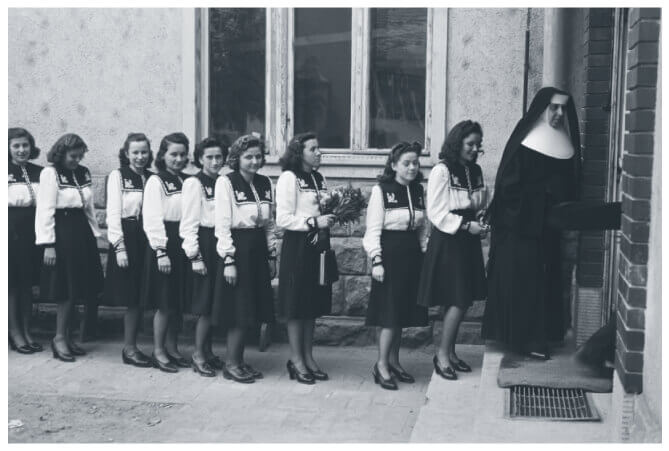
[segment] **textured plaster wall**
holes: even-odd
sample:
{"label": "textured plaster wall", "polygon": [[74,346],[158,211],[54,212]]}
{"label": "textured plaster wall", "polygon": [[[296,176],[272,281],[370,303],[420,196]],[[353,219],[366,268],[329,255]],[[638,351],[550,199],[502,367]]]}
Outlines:
{"label": "textured plaster wall", "polygon": [[149,135],[155,151],[162,135],[182,128],[182,86],[181,41],[182,11],[178,9],[21,9],[11,8],[8,17],[9,125],[28,128],[43,151],[38,163],[46,163],[46,152],[59,136],[67,132],[78,133],[91,148],[84,161],[94,175],[103,176],[118,165],[117,152],[128,132],[140,131]]}
{"label": "textured plaster wall", "polygon": [[505,143],[515,124],[522,115],[526,17],[527,9],[521,8],[491,9],[466,9],[454,8],[449,10],[447,89],[447,130],[461,120],[472,119],[482,124],[486,154],[478,160],[487,183],[492,186]]}

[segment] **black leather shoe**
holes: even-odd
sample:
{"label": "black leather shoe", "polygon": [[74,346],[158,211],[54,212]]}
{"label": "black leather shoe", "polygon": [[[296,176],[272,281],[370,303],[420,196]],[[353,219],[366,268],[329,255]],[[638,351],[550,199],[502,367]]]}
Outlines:
{"label": "black leather shoe", "polygon": [[329,375],[325,372],[321,370],[314,370],[310,369],[307,365],[307,368],[312,377],[316,380],[323,381],[329,380]]}
{"label": "black leather shoe", "polygon": [[439,364],[436,354],[433,359],[434,368],[437,374],[443,378],[449,380],[457,380],[457,375],[454,370],[454,369],[449,366],[444,368],[442,368]]}
{"label": "black leather shoe", "polygon": [[161,371],[169,373],[178,373],[178,368],[171,362],[163,362],[159,361],[153,352],[151,356],[151,361],[154,368],[158,368]]}
{"label": "black leather shoe", "polygon": [[10,335],[9,340],[10,348],[15,351],[21,354],[31,354],[35,352],[30,346],[29,344],[24,345],[20,346],[17,346],[13,338]]}
{"label": "black leather shoe", "polygon": [[63,353],[59,351],[55,345],[55,343],[52,339],[51,344],[51,346],[53,357],[64,362],[74,362],[75,360],[74,356],[68,353]]}
{"label": "black leather shoe", "polygon": [[289,360],[286,365],[291,380],[297,380],[297,382],[310,385],[315,384],[315,380],[311,373],[302,373],[298,371],[293,362]]}
{"label": "black leather shoe", "polygon": [[391,374],[395,376],[400,382],[407,383],[414,383],[415,381],[414,377],[410,374],[392,365],[389,365],[389,369]]}
{"label": "black leather shoe", "polygon": [[223,370],[225,366],[225,362],[217,356],[214,356],[208,360],[207,363],[215,370]]}
{"label": "black leather shoe", "polygon": [[185,358],[181,356],[177,357],[173,356],[167,352],[166,353],[166,354],[171,363],[177,366],[177,367],[186,368],[190,368],[191,366],[190,362]]}
{"label": "black leather shoe", "polygon": [[457,361],[450,360],[450,366],[456,370],[456,371],[463,372],[467,373],[472,371],[471,367],[465,362],[461,359],[457,359]]}
{"label": "black leather shoe", "polygon": [[398,387],[392,375],[387,379],[383,378],[378,369],[378,363],[374,365],[372,374],[373,374],[375,384],[379,384],[383,388],[387,390],[398,390]]}
{"label": "black leather shoe", "polygon": [[42,345],[36,342],[31,342],[27,344],[33,351],[34,352],[41,352],[44,350]]}
{"label": "black leather shoe", "polygon": [[137,367],[146,368],[153,366],[151,359],[140,351],[135,351],[131,354],[127,353],[124,348],[122,351],[122,360],[124,364],[132,365]]}
{"label": "black leather shoe", "polygon": [[257,379],[262,379],[264,378],[263,373],[255,369],[248,364],[244,363],[240,367],[254,378]]}
{"label": "black leather shoe", "polygon": [[234,367],[230,367],[226,366],[223,370],[223,375],[225,379],[247,384],[255,382],[255,378],[244,370],[241,366]]}
{"label": "black leather shoe", "polygon": [[191,364],[194,372],[198,373],[204,377],[215,377],[216,373],[206,361],[201,363],[192,358],[191,360]]}
{"label": "black leather shoe", "polygon": [[75,356],[82,356],[86,355],[86,351],[77,345],[73,342],[68,342],[68,344],[67,345],[69,349],[71,354]]}

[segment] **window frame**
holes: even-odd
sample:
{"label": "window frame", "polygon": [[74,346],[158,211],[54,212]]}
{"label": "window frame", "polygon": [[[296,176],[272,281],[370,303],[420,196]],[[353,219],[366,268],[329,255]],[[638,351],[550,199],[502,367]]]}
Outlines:
{"label": "window frame", "polygon": [[[294,8],[266,8],[265,131],[269,152],[267,163],[274,164],[285,150],[289,138],[293,135],[294,41]],[[352,19],[351,42],[351,110],[350,139],[348,148],[330,148],[320,149],[324,152],[323,165],[366,166],[383,166],[389,149],[369,148],[370,110],[369,78],[371,33],[370,8],[351,8]],[[424,153],[421,157],[421,163],[428,167],[438,161],[438,153],[446,135],[448,8],[427,8],[425,119]],[[208,8],[201,8],[199,16],[200,26],[196,27],[200,34],[196,59],[199,63],[198,112],[197,117],[199,136],[209,136],[209,63]]]}

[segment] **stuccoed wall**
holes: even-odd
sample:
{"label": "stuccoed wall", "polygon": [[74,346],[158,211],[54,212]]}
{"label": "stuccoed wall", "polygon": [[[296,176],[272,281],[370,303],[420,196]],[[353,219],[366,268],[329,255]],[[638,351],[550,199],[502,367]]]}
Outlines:
{"label": "stuccoed wall", "polygon": [[11,8],[8,15],[9,125],[27,128],[35,137],[42,154],[37,162],[45,165],[47,151],[59,136],[67,132],[78,133],[91,148],[83,163],[90,168],[97,182],[118,165],[117,152],[129,132],[145,132],[156,150],[162,135],[182,129],[182,9],[75,9],[59,8],[23,9]]}

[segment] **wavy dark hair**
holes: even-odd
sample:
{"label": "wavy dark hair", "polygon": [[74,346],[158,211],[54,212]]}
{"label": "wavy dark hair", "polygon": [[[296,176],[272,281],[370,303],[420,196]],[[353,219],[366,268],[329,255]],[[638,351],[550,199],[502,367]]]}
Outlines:
{"label": "wavy dark hair", "polygon": [[[483,132],[479,123],[470,120],[466,120],[458,123],[450,130],[443,144],[440,152],[438,156],[439,159],[447,164],[452,164],[459,161],[460,153],[462,150],[463,140],[472,133],[476,133],[483,137]],[[477,153],[471,163],[476,163],[478,157]]]}
{"label": "wavy dark hair", "polygon": [[78,149],[83,149],[84,153],[88,152],[88,147],[82,138],[76,134],[69,133],[62,136],[58,139],[47,153],[47,161],[51,163],[56,167],[61,168],[65,156],[68,151]]}
{"label": "wavy dark hair", "polygon": [[[392,163],[397,164],[403,154],[411,152],[416,153],[419,158],[422,150],[422,145],[418,142],[409,143],[404,141],[394,145],[391,149],[386,162],[383,173],[377,176],[377,180],[382,183],[389,182],[395,180],[396,172],[392,168]],[[424,178],[422,173],[419,169],[415,179],[410,183],[420,183]]]}
{"label": "wavy dark hair", "polygon": [[[189,147],[189,141],[185,134],[181,132],[177,132],[166,135],[162,139],[155,160],[155,165],[157,169],[161,171],[165,171],[166,169],[164,158],[168,148],[169,144],[180,144],[184,145],[186,149],[186,153],[188,153]],[[186,157],[186,163],[188,160]]]}
{"label": "wavy dark hair", "polygon": [[219,147],[222,151],[223,160],[225,161],[228,155],[228,148],[222,144],[219,140],[213,137],[206,137],[196,145],[193,154],[193,163],[196,167],[201,168],[203,167],[200,161],[199,161],[202,156],[207,148]]}
{"label": "wavy dark hair", "polygon": [[312,139],[317,139],[317,135],[313,132],[306,132],[295,135],[290,141],[288,147],[280,159],[279,163],[283,171],[289,170],[295,172],[302,171],[303,153],[305,146],[305,142]]}
{"label": "wavy dark hair", "polygon": [[259,147],[262,155],[261,167],[265,165],[266,160],[265,158],[266,146],[262,136],[256,133],[240,136],[231,146],[227,162],[229,167],[235,171],[239,171],[239,161],[243,153],[250,148],[255,147]]}
{"label": "wavy dark hair", "polygon": [[127,154],[131,142],[146,142],[149,149],[149,157],[145,169],[148,169],[153,161],[153,153],[151,149],[150,141],[147,136],[143,133],[129,133],[123,145],[119,150],[119,161],[121,166],[129,166],[130,164]]}
{"label": "wavy dark hair", "polygon": [[[35,140],[31,133],[27,130],[23,128],[14,128],[10,127],[8,130],[8,151],[10,142],[11,143],[12,139],[27,138],[30,146],[30,154],[28,159],[31,160],[37,158],[39,155],[41,150],[35,145]],[[9,151],[9,162],[11,162],[11,154]]]}

